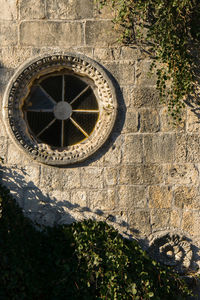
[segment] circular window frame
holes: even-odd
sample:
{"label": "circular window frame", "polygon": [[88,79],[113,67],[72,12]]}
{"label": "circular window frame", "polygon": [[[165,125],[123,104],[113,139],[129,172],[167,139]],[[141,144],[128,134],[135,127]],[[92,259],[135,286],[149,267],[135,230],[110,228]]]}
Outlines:
{"label": "circular window frame", "polygon": [[[51,55],[43,55],[30,60],[20,67],[11,79],[4,94],[3,105],[3,119],[8,133],[14,143],[30,157],[40,163],[57,166],[68,165],[83,161],[93,154],[105,143],[111,132],[115,123],[117,112],[117,100],[114,85],[102,67],[95,61],[83,55],[68,53],[58,53]],[[67,146],[62,149],[54,149],[50,146],[44,143],[40,143],[30,135],[27,124],[24,117],[22,107],[29,94],[35,80],[41,77],[61,70],[65,70],[87,81],[92,82],[91,87],[96,97],[99,108],[99,116],[93,131],[90,136],[77,144],[71,146]]]}

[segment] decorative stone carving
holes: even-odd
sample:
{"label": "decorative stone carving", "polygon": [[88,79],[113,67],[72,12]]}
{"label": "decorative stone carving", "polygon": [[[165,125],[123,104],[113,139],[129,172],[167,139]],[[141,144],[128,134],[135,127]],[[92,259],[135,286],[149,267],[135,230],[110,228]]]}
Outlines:
{"label": "decorative stone carving", "polygon": [[163,235],[154,239],[150,244],[150,246],[148,250],[149,254],[155,258],[158,261],[164,264],[169,266],[173,266],[175,269],[181,273],[183,273],[192,267],[191,266],[193,256],[193,252],[191,246],[191,244],[188,239],[184,236],[182,236],[182,237],[177,234],[172,233],[168,233],[168,234]]}
{"label": "decorative stone carving", "polygon": [[[66,165],[82,161],[94,153],[98,148],[102,146],[110,134],[115,122],[117,110],[117,101],[114,87],[111,81],[101,66],[92,60],[81,55],[69,54],[56,54],[49,56],[43,56],[35,59],[27,63],[19,69],[11,80],[4,95],[3,108],[4,119],[8,133],[16,144],[31,157],[39,162],[52,165]],[[23,105],[29,94],[34,81],[45,75],[45,76],[54,72],[66,70],[73,74],[82,78],[86,81],[92,82],[91,86],[98,102],[99,110],[99,117],[92,133],[89,137],[77,144],[59,149],[53,148],[43,142],[39,142],[30,135],[27,124],[22,109]]]}

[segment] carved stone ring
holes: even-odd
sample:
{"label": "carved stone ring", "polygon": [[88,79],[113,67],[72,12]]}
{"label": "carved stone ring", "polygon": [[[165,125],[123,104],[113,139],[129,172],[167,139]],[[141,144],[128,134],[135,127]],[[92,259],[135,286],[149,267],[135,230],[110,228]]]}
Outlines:
{"label": "carved stone ring", "polygon": [[72,54],[57,54],[49,56],[42,56],[31,61],[22,66],[16,73],[11,80],[4,95],[3,106],[4,121],[8,132],[16,145],[35,160],[42,163],[53,165],[66,165],[82,161],[91,155],[101,147],[110,134],[115,122],[117,110],[117,103],[115,89],[107,74],[99,64],[85,56]]}

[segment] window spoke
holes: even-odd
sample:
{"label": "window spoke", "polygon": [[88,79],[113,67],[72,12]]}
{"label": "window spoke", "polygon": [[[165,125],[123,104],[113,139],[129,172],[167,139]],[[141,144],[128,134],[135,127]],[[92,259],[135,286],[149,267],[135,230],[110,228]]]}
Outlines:
{"label": "window spoke", "polygon": [[46,125],[36,136],[37,137],[38,137],[46,130],[56,121],[56,118],[54,118],[51,122]]}
{"label": "window spoke", "polygon": [[71,122],[86,136],[88,139],[89,136],[81,126],[71,117],[70,118]]}
{"label": "window spoke", "polygon": [[50,101],[54,104],[58,103],[46,92],[46,91],[40,84],[39,86],[40,88]]}
{"label": "window spoke", "polygon": [[82,95],[91,87],[89,85],[79,93],[70,103],[71,106],[75,101],[81,97],[81,95]]}
{"label": "window spoke", "polygon": [[62,77],[62,101],[65,101],[65,78],[63,74]]}
{"label": "window spoke", "polygon": [[85,109],[74,109],[76,110],[72,110],[72,112],[81,113],[99,113],[99,110],[91,110],[87,109],[89,110]]}
{"label": "window spoke", "polygon": [[62,120],[61,131],[61,147],[64,147],[64,122],[66,121]]}
{"label": "window spoke", "polygon": [[48,112],[46,113],[51,112],[53,112],[53,107],[52,109],[48,109],[42,108],[44,109],[40,108],[42,109],[39,108],[33,109],[31,107],[26,109],[23,111],[32,112],[46,112],[44,113]]}

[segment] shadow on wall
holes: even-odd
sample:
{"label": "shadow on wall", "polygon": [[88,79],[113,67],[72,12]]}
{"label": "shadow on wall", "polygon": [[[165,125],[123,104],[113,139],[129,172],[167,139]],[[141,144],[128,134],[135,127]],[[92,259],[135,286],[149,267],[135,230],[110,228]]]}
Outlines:
{"label": "shadow on wall", "polygon": [[[23,209],[23,213],[33,221],[37,227],[42,228],[40,227],[68,224],[86,219],[90,219],[100,221],[104,221],[118,230],[123,237],[130,239],[134,239],[133,234],[128,229],[128,223],[123,220],[123,218],[114,216],[100,210],[92,210],[88,207],[83,207],[78,204],[73,204],[64,199],[60,201],[48,194],[43,194],[39,188],[35,186],[33,182],[27,182],[25,178],[27,174],[25,169],[16,167],[14,170],[2,165],[1,168],[1,183],[10,189],[12,195]],[[197,248],[189,238],[175,232],[161,232],[150,242],[145,239],[141,239],[137,241],[147,250],[154,259],[162,263],[173,267],[179,272],[183,274],[194,273],[198,272],[200,259],[198,246]]]}
{"label": "shadow on wall", "polygon": [[92,210],[88,207],[83,207],[78,204],[73,204],[68,201],[64,199],[60,201],[54,197],[52,197],[48,194],[43,194],[41,190],[32,182],[28,182],[24,179],[27,174],[25,168],[16,167],[11,169],[3,165],[1,167],[1,183],[8,188],[13,196],[17,201],[22,209],[25,215],[29,217],[36,225],[51,226],[63,224],[70,224],[76,221],[80,221],[85,219],[89,219],[105,221],[117,229],[124,237],[129,238],[134,238],[128,231],[128,224],[122,218],[111,215],[100,210]]}

